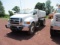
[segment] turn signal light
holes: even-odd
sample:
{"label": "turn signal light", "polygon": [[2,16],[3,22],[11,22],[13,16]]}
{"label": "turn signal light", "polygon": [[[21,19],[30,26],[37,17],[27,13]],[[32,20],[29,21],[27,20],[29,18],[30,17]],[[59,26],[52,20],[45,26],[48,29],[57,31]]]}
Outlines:
{"label": "turn signal light", "polygon": [[30,22],[26,22],[26,24],[30,24]]}

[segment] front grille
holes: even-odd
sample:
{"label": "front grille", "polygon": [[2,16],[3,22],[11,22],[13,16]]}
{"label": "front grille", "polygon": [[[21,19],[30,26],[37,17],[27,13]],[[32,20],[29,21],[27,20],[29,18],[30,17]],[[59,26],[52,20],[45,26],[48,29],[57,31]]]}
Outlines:
{"label": "front grille", "polygon": [[19,24],[19,18],[10,18],[10,23],[13,24]]}
{"label": "front grille", "polygon": [[56,17],[56,21],[59,21],[60,22],[60,15],[58,16],[57,14]]}

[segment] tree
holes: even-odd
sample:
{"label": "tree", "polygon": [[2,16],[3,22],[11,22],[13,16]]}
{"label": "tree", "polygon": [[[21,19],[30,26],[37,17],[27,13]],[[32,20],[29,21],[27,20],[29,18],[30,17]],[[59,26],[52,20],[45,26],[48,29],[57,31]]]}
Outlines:
{"label": "tree", "polygon": [[51,12],[53,12],[54,11],[54,7],[52,5],[51,7]]}
{"label": "tree", "polygon": [[35,9],[44,10],[45,10],[45,3],[41,3],[39,2],[35,5]]}
{"label": "tree", "polygon": [[10,11],[8,11],[10,16],[14,15],[13,14],[13,12],[9,10]]}
{"label": "tree", "polygon": [[17,6],[15,6],[12,10],[16,12],[14,13],[19,13],[20,12],[20,8]]}
{"label": "tree", "polygon": [[2,3],[0,0],[0,17],[4,16],[5,15],[5,11]]}
{"label": "tree", "polygon": [[46,10],[47,16],[51,11],[51,2],[52,1],[48,0],[46,2]]}

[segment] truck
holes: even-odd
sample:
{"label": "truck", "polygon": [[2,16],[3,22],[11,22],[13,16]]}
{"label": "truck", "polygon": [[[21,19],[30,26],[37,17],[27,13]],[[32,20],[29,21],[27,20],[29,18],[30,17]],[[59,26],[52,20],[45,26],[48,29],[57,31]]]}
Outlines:
{"label": "truck", "polygon": [[50,31],[51,38],[52,37],[53,37],[60,33],[60,13],[56,13],[52,16],[54,17],[51,19]]}
{"label": "truck", "polygon": [[9,18],[8,23],[4,26],[7,26],[5,27],[11,29],[12,32],[21,31],[28,31],[28,34],[34,34],[35,30],[35,29],[37,26],[41,27],[45,25],[45,20],[46,12],[42,10],[35,9],[32,11],[23,11],[25,12],[21,11],[23,13],[17,14],[15,14]]}

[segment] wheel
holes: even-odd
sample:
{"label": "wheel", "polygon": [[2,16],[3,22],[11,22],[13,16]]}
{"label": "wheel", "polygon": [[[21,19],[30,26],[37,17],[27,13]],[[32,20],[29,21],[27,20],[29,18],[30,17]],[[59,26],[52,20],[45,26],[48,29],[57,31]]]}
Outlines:
{"label": "wheel", "polygon": [[55,35],[55,33],[53,29],[51,27],[50,29],[50,33],[51,37],[54,37]]}
{"label": "wheel", "polygon": [[34,34],[35,26],[35,24],[33,22],[29,28],[28,34],[31,34],[29,35]]}
{"label": "wheel", "polygon": [[16,32],[16,30],[15,29],[11,29],[12,32]]}
{"label": "wheel", "polygon": [[40,25],[43,26],[45,25],[45,19],[40,21]]}
{"label": "wheel", "polygon": [[10,29],[12,32],[17,32],[17,30],[12,28],[11,26]]}

